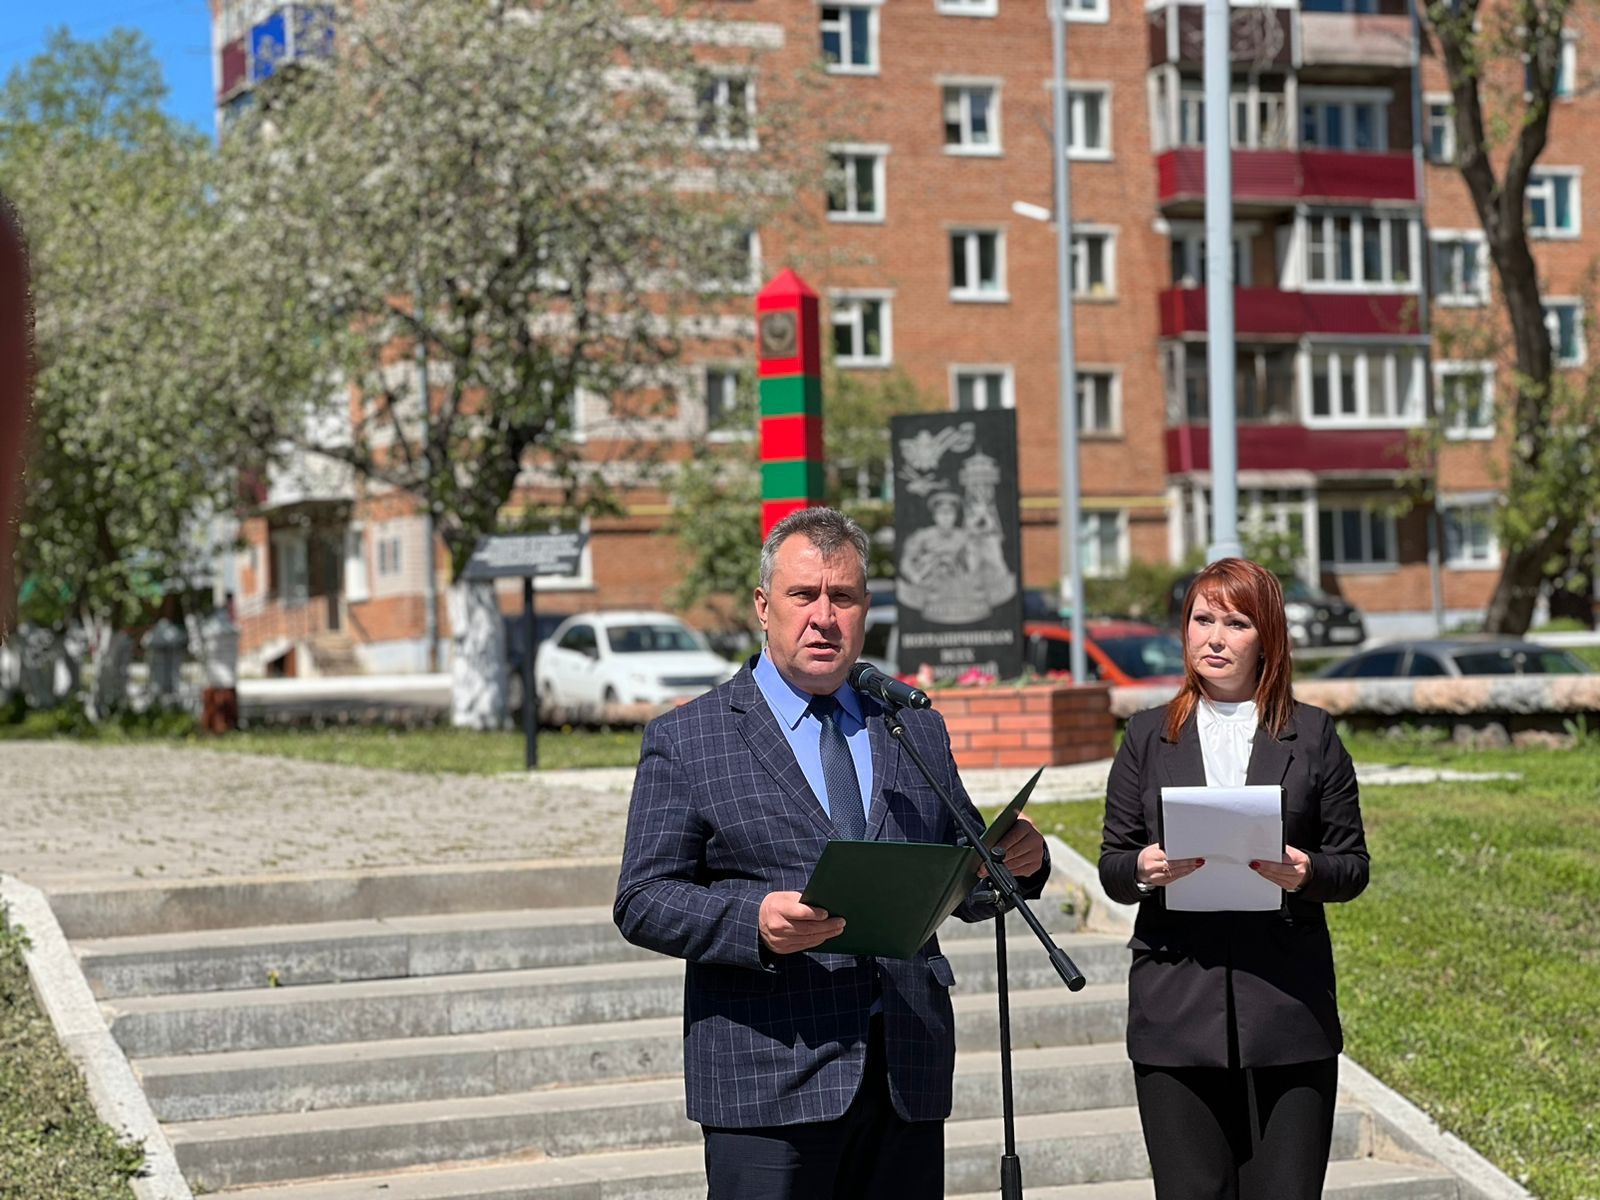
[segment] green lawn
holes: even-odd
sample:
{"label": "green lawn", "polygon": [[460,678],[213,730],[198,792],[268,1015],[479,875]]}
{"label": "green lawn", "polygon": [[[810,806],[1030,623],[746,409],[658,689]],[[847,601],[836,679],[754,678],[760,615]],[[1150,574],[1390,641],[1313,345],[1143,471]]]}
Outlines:
{"label": "green lawn", "polygon": [[59,1045],[48,1020],[34,1000],[22,955],[21,933],[9,926],[0,910],[0,1196],[14,1200],[134,1200],[129,1180],[143,1166],[143,1150],[118,1143],[115,1133],[97,1120],[81,1077]]}
{"label": "green lawn", "polygon": [[[1370,889],[1353,904],[1330,906],[1348,1053],[1545,1200],[1592,1200],[1600,1194],[1600,930],[1600,747],[1591,741],[1572,751],[1458,751],[1451,747],[1356,736],[1346,742],[1358,760],[1518,772],[1521,780],[1368,788],[1361,798],[1373,868]],[[1098,802],[1030,806],[1033,817],[1094,861],[1098,853],[1102,805]]]}
{"label": "green lawn", "polygon": [[[459,774],[489,774],[524,770],[524,741],[521,732],[478,733],[444,728],[429,728],[401,731],[361,728],[329,730],[276,730],[233,734],[223,738],[198,738],[188,741],[192,746],[236,752],[281,756],[349,765]],[[642,730],[574,730],[542,729],[537,737],[540,769],[620,766],[633,767],[638,763]]]}

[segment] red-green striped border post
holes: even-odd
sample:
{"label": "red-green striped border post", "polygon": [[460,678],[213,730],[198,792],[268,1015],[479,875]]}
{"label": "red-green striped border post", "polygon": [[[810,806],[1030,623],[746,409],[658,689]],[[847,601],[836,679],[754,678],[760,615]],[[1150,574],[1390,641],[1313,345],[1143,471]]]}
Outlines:
{"label": "red-green striped border post", "polygon": [[823,503],[823,446],[820,320],[818,294],[791,270],[785,269],[761,290],[756,299],[762,478],[762,537],[780,520],[798,509]]}

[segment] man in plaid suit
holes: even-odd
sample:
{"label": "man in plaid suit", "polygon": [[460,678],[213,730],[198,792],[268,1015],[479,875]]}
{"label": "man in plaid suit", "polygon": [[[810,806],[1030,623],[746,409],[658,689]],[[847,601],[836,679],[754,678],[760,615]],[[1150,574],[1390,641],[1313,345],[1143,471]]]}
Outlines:
{"label": "man in plaid suit", "polygon": [[[911,961],[831,954],[815,949],[842,930],[843,920],[800,902],[800,892],[831,837],[952,843],[958,832],[941,801],[887,732],[884,709],[845,681],[863,646],[868,540],[853,520],[831,509],[810,507],[779,522],[765,542],[755,606],[767,647],[724,686],[651,723],[646,731],[630,811],[614,918],[628,941],[686,960],[685,1059],[688,1116],[704,1126],[711,1200],[811,1200],[889,1196],[909,1200],[943,1196],[943,1121],[951,1110],[954,1045],[950,966],[933,938]],[[951,794],[968,807],[941,718],[931,711],[907,711],[908,737]],[[1008,864],[1033,896],[1049,874],[1043,838],[1024,817],[1002,842]],[[969,921],[992,912],[979,896],[957,912]]]}

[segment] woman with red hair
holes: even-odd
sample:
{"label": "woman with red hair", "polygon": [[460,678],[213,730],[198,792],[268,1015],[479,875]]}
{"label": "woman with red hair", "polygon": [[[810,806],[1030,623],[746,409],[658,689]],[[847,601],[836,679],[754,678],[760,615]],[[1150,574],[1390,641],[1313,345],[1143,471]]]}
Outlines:
{"label": "woman with red hair", "polygon": [[[1282,590],[1275,576],[1254,562],[1231,557],[1209,565],[1193,581],[1184,604],[1185,683],[1169,705],[1133,716],[1110,774],[1099,873],[1110,898],[1140,905],[1130,946],[1128,1046],[1158,1200],[1314,1200],[1321,1196],[1330,1148],[1342,1036],[1336,1006],[1333,958],[1323,905],[1351,900],[1367,886],[1369,867],[1353,766],[1327,712],[1293,700],[1290,649]],[[1162,787],[1280,785],[1284,788],[1284,849],[1281,861],[1251,861],[1249,867],[1284,891],[1280,908],[1269,912],[1169,911],[1163,889],[1206,866],[1203,859],[1168,859],[1157,836]]]}

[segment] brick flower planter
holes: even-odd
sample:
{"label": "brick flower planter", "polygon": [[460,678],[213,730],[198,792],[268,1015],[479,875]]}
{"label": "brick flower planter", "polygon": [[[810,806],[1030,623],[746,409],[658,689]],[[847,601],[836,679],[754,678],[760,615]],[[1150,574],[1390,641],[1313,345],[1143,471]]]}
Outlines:
{"label": "brick flower planter", "polygon": [[1056,766],[1105,758],[1113,755],[1116,721],[1111,712],[1109,684],[1087,684],[1081,687],[1055,682],[1018,687],[1003,684],[990,686],[943,688],[930,691],[935,709],[944,717],[959,768]]}

